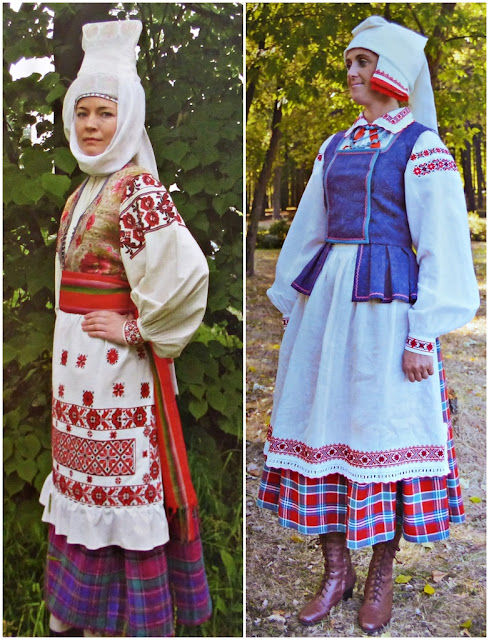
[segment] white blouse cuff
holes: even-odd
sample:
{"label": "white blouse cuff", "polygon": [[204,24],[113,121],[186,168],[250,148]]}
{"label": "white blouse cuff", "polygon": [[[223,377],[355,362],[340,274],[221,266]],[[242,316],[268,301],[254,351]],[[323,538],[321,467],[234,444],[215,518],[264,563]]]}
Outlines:
{"label": "white blouse cuff", "polygon": [[427,340],[419,339],[408,335],[405,345],[405,350],[411,351],[411,352],[424,354],[428,355],[436,353],[436,342]]}

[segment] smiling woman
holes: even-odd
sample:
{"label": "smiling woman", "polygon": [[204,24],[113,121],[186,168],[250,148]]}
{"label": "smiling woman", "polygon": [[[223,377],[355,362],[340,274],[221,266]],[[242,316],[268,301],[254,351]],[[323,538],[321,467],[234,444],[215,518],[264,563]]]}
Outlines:
{"label": "smiling woman", "polygon": [[362,48],[352,48],[346,52],[345,59],[347,71],[347,82],[351,97],[354,102],[365,107],[364,112],[364,116],[368,122],[372,122],[378,117],[399,107],[397,100],[390,94],[382,93],[377,89],[373,89],[371,85],[371,79],[377,67],[377,63],[379,56],[373,52]]}
{"label": "smiling woman", "polygon": [[114,137],[117,127],[117,100],[111,97],[88,96],[79,98],[76,104],[75,115],[75,130],[78,144],[82,152],[87,155],[93,156],[98,155],[105,151]]}
{"label": "smiling woman", "polygon": [[[478,290],[472,264],[464,193],[456,165],[437,133],[436,111],[424,49],[427,38],[373,15],[353,30],[354,37],[344,54],[351,97],[364,110],[349,128],[329,137],[322,145],[278,261],[275,281],[267,295],[284,316],[287,327],[281,347],[270,426],[265,451],[266,460],[258,497],[259,506],[278,512],[280,524],[320,538],[326,569],[319,591],[299,612],[299,622],[308,626],[323,620],[341,600],[351,597],[357,579],[349,549],[374,547],[358,622],[370,634],[390,622],[393,592],[392,565],[401,538],[420,543],[446,539],[450,522],[463,522],[464,517],[442,359],[437,337],[470,321],[478,307]],[[399,101],[408,99],[409,107],[400,108]]]}

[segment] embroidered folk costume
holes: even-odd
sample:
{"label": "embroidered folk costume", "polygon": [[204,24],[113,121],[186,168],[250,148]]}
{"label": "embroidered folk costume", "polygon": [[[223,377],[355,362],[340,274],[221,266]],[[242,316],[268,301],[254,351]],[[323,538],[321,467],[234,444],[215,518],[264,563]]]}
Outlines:
{"label": "embroidered folk costume", "polygon": [[[449,534],[449,521],[463,522],[464,515],[453,443],[445,379],[438,336],[470,322],[478,306],[478,289],[473,270],[464,193],[455,162],[435,131],[436,113],[423,49],[426,38],[374,16],[355,28],[349,49],[367,49],[379,56],[369,87],[400,100],[410,99],[410,107],[397,108],[369,123],[362,114],[348,130],[329,137],[322,145],[278,261],[275,281],[267,295],[284,316],[287,324],[281,348],[270,427],[265,449],[266,462],[258,497],[259,506],[278,512],[280,524],[307,534],[319,534],[327,565],[340,557],[342,583],[328,586],[301,612],[300,621],[307,625],[322,619],[341,598],[350,594],[355,580],[347,549],[374,545],[374,560],[381,551],[392,559],[401,533],[395,522],[400,521],[404,537],[416,543],[445,539]],[[401,368],[404,349],[433,357],[435,374],[412,384]],[[390,606],[383,604],[370,621],[368,605],[364,603],[359,622],[367,632],[381,627],[390,619]]]}
{"label": "embroidered folk costume", "polygon": [[[144,93],[135,69],[135,49],[142,25],[138,20],[85,25],[83,32],[84,62],[64,101],[63,119],[71,150],[88,177],[67,201],[60,225],[56,258],[56,321],[53,352],[53,415],[52,424],[53,470],[42,489],[43,520],[50,523],[45,599],[52,615],[64,625],[94,632],[133,636],[174,636],[174,622],[201,625],[211,612],[199,533],[196,495],[190,478],[175,397],[175,382],[172,358],[178,356],[201,322],[206,305],[208,269],[205,258],[189,232],[165,188],[159,183],[154,155],[144,127]],[[105,151],[98,155],[84,155],[74,133],[74,111],[78,100],[93,95],[117,102],[117,131]],[[81,327],[85,314],[94,310],[108,310],[131,315],[124,325],[125,346],[90,336]],[[100,73],[101,60],[106,60],[106,73]]]}

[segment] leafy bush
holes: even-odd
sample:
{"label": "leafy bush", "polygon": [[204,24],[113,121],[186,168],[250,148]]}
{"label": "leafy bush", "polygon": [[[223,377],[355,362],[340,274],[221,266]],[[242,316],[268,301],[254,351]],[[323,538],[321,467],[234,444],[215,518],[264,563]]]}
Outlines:
{"label": "leafy bush", "polygon": [[[209,305],[201,328],[176,364],[181,394],[179,401],[192,471],[200,501],[204,548],[214,609],[213,619],[199,629],[178,629],[179,635],[237,636],[242,634],[241,472],[242,412],[242,139],[242,35],[241,4],[171,3],[112,4],[74,3],[45,4],[23,3],[18,12],[4,5],[4,237],[4,617],[7,635],[46,636],[46,612],[40,596],[46,531],[40,520],[39,490],[50,469],[51,352],[53,323],[54,241],[65,198],[83,179],[63,139],[60,112],[65,88],[78,71],[80,25],[114,16],[140,18],[144,26],[140,41],[139,72],[147,95],[147,124],[163,184],[179,186],[172,195],[187,224],[206,255],[210,270]],[[22,58],[54,56],[55,70],[43,77],[36,73],[14,81],[8,73],[9,66]],[[36,126],[37,142],[31,142],[30,126]]]}
{"label": "leafy bush", "polygon": [[257,237],[257,248],[264,249],[274,249],[281,248],[283,243],[283,239],[275,235],[268,233],[261,234],[259,233]]}
{"label": "leafy bush", "polygon": [[475,212],[469,212],[469,217],[468,215],[471,239],[474,241],[486,241],[486,233],[487,223],[486,218],[482,218]]}
{"label": "leafy bush", "polygon": [[283,243],[290,227],[289,223],[285,219],[281,219],[271,224],[268,230],[268,234],[279,237]]}

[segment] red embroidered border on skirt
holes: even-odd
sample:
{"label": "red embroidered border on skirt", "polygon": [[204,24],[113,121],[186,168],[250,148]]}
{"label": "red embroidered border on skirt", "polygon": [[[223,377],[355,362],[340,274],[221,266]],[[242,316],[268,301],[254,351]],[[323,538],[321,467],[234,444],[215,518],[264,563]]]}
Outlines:
{"label": "red embroidered border on skirt", "polygon": [[277,512],[280,524],[305,534],[315,535],[337,531],[347,532],[347,547],[355,549],[385,541],[393,537],[397,520],[402,522],[404,538],[415,543],[430,542],[447,538],[449,534],[449,523],[459,523],[465,520],[455,452],[445,376],[439,342],[437,340],[438,364],[443,415],[447,428],[448,461],[450,472],[448,476],[428,478],[412,478],[395,482],[362,484],[352,481],[337,473],[318,478],[309,478],[295,471],[270,468],[265,463],[257,501],[258,506]]}

